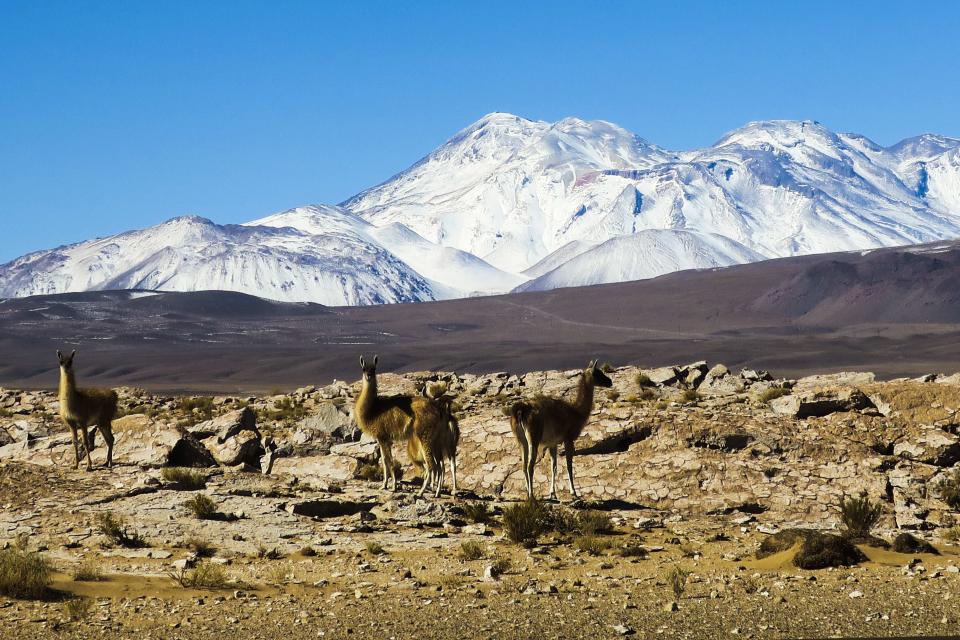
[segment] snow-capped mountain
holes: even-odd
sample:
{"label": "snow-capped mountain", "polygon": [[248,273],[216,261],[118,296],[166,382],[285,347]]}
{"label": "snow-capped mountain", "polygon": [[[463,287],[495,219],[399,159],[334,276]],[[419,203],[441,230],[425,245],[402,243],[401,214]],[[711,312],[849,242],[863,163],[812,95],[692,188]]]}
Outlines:
{"label": "snow-capped mountain", "polygon": [[651,277],[684,268],[708,268],[775,257],[908,244],[960,237],[960,139],[926,134],[884,148],[861,135],[834,133],[816,122],[758,121],[731,132],[709,148],[675,152],[656,146],[613,124],[568,118],[552,124],[495,112],[477,121],[408,169],[336,206],[306,206],[238,225],[218,225],[199,217],[180,217],[150,228],[26,255],[0,267],[0,297],[111,288],[181,290],[226,289],[281,300],[313,301],[334,305],[421,301],[519,290],[535,290]]}
{"label": "snow-capped mountain", "polygon": [[609,123],[566,119],[551,125],[504,114],[490,114],[402,173],[342,204],[373,223],[401,222],[430,240],[467,250],[506,270],[520,272],[573,241],[588,246],[645,229],[682,229],[726,236],[766,258],[922,242],[960,235],[960,140],[936,136],[914,138],[885,149],[860,135],[836,134],[815,122],[772,121],[752,123],[728,134],[710,148],[683,152],[669,152]]}
{"label": "snow-capped mountain", "polygon": [[714,268],[763,260],[763,256],[724,236],[672,229],[645,229],[634,234],[615,237],[577,255],[542,275],[518,287],[515,291],[539,291],[557,288],[646,279],[679,270]]}
{"label": "snow-capped mountain", "polygon": [[348,305],[433,300],[433,292],[427,281],[394,255],[346,229],[333,229],[322,235],[313,235],[288,227],[217,225],[203,218],[191,216],[174,219],[154,227],[24,256],[2,267],[0,292],[12,297],[56,292],[113,289],[149,289],[173,291],[224,290],[251,293],[276,300],[297,301],[309,300],[331,305]]}

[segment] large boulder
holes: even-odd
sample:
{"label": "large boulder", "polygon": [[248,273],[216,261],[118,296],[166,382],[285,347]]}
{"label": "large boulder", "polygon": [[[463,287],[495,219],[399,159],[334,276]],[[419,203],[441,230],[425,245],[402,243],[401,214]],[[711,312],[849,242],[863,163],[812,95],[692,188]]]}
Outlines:
{"label": "large boulder", "polygon": [[223,443],[230,438],[244,430],[256,430],[256,413],[251,407],[247,406],[243,408],[227,412],[210,420],[199,423],[190,428],[190,432],[199,438],[204,439],[216,435],[218,443]]}
{"label": "large boulder", "polygon": [[227,466],[233,466],[245,464],[256,468],[260,468],[260,459],[266,453],[258,431],[246,429],[233,434],[222,443],[219,438],[210,440],[209,450],[220,465]]}
{"label": "large boulder", "polygon": [[331,443],[350,441],[357,439],[359,432],[349,414],[333,403],[320,403],[313,413],[299,422],[295,427],[289,441],[295,451],[306,453],[328,449]]}
{"label": "large boulder", "polygon": [[745,386],[743,380],[738,376],[731,375],[727,367],[722,364],[718,364],[707,371],[703,379],[698,386],[698,390],[702,393],[713,395],[732,395],[743,391]]}
{"label": "large boulder", "polygon": [[859,389],[847,387],[812,390],[799,390],[790,395],[781,397],[770,401],[769,406],[777,414],[799,418],[816,417],[821,417],[837,412],[855,411],[875,407],[872,401]]}
{"label": "large boulder", "polygon": [[190,467],[203,467],[216,466],[217,462],[208,449],[192,434],[185,428],[163,422],[158,422],[143,414],[132,414],[114,421],[113,429],[116,440],[114,449],[115,457],[126,463],[132,463],[146,468],[167,466]]}
{"label": "large boulder", "polygon": [[676,367],[670,366],[668,367],[662,367],[643,371],[643,372],[653,384],[660,386],[666,386],[677,382],[678,376],[678,371]]}

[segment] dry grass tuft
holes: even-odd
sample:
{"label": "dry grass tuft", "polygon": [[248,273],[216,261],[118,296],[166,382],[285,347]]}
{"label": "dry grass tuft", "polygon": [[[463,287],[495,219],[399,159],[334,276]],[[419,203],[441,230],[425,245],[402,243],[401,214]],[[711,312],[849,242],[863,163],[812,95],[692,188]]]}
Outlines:
{"label": "dry grass tuft", "polygon": [[101,534],[108,538],[110,543],[116,545],[127,548],[142,548],[148,546],[145,539],[137,532],[128,528],[123,518],[115,515],[110,511],[98,513],[96,520],[96,524],[97,528]]}
{"label": "dry grass tuft", "polygon": [[30,552],[23,546],[15,546],[7,549],[0,550],[0,595],[22,599],[41,599],[50,596],[51,569],[45,558],[39,552]]}
{"label": "dry grass tuft", "polygon": [[104,581],[105,577],[97,564],[92,560],[88,559],[76,567],[72,574],[72,580],[80,582],[95,582]]}
{"label": "dry grass tuft", "polygon": [[459,554],[461,559],[469,561],[479,560],[486,556],[486,547],[482,544],[476,541],[465,541],[461,543]]}
{"label": "dry grass tuft", "polygon": [[194,490],[206,488],[206,478],[203,473],[197,470],[179,467],[164,467],[161,472],[162,479],[167,482],[178,485],[178,487],[187,490]]}
{"label": "dry grass tuft", "polygon": [[209,497],[203,494],[197,494],[184,504],[197,519],[209,520],[217,518],[218,514],[214,501]]}

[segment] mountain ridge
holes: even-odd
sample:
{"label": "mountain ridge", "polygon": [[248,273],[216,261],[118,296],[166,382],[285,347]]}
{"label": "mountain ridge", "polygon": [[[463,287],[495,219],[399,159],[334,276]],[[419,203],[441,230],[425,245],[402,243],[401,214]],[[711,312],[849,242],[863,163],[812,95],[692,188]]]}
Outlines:
{"label": "mountain ridge", "polygon": [[[884,147],[857,133],[836,133],[816,121],[754,120],[700,149],[671,152],[611,122],[570,117],[551,123],[494,111],[469,125],[406,169],[336,205],[306,205],[239,224],[218,224],[199,216],[180,216],[155,226],[27,254],[0,266],[0,297],[121,287],[190,290],[223,288],[281,300],[302,300],[338,305],[414,302],[646,277],[690,267],[708,268],[768,258],[915,244],[960,237],[960,139],[926,132]],[[651,237],[699,238],[701,247],[690,253],[667,251]],[[651,268],[641,262],[652,255],[668,256]],[[721,249],[718,236],[737,251]]]}

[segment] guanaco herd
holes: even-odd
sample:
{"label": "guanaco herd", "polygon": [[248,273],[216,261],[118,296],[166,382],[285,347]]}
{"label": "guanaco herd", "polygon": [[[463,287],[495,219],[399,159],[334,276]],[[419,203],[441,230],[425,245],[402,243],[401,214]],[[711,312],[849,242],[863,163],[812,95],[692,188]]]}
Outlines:
{"label": "guanaco herd", "polygon": [[[419,395],[380,396],[377,384],[377,355],[370,363],[361,356],[361,389],[355,400],[354,417],[360,429],[378,442],[383,475],[382,488],[396,491],[398,486],[398,467],[393,458],[393,443],[406,442],[408,456],[414,465],[425,472],[418,496],[431,486],[438,498],[444,484],[447,461],[452,471],[453,496],[458,493],[456,458],[460,432],[453,399],[442,384],[427,385]],[[522,467],[529,499],[534,499],[534,471],[541,446],[549,452],[551,460],[551,499],[557,499],[556,480],[559,444],[563,444],[570,492],[573,498],[579,497],[574,484],[573,459],[576,441],[583,431],[593,407],[595,387],[612,387],[612,382],[593,359],[581,373],[574,402],[542,395],[515,402],[504,409],[521,450]],[[79,467],[81,457],[78,430],[82,439],[88,471],[92,469],[90,454],[94,442],[87,427],[96,426],[108,446],[106,464],[111,467],[114,440],[111,423],[117,412],[118,396],[114,390],[77,389],[73,363],[76,351],[67,356],[57,351],[60,368],[59,396],[60,416],[71,431],[75,454],[75,469]]]}

